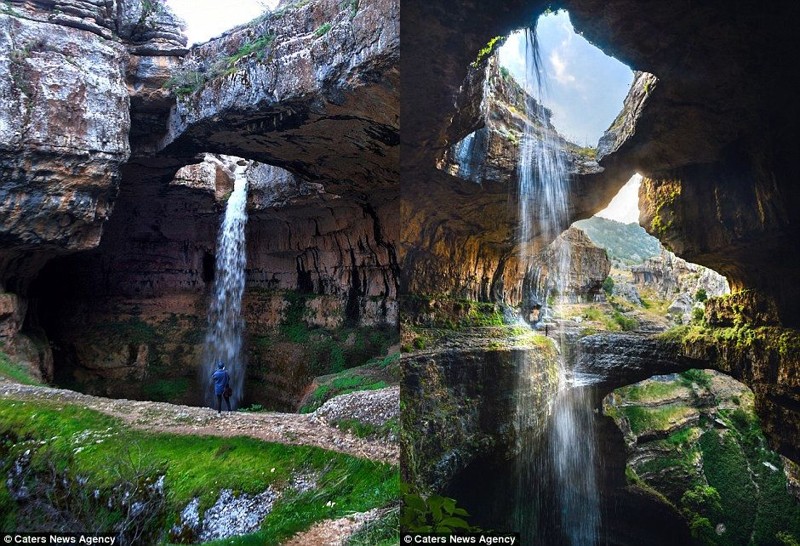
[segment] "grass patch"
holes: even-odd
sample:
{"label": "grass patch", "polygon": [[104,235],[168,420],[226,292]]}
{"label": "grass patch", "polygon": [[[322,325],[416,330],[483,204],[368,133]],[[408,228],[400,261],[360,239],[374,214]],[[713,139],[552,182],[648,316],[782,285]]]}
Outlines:
{"label": "grass patch", "polygon": [[325,35],[332,28],[332,24],[329,22],[325,22],[327,23],[324,23],[319,27],[317,29],[314,33],[314,38],[318,38]]}
{"label": "grass patch", "polygon": [[15,382],[27,385],[42,385],[42,382],[33,376],[26,366],[14,361],[5,353],[0,350],[0,376],[4,377]]}
{"label": "grass patch", "polygon": [[229,56],[223,57],[213,61],[210,65],[203,67],[194,66],[188,67],[182,67],[175,71],[169,79],[163,84],[164,88],[172,91],[179,97],[191,95],[204,86],[207,82],[219,77],[223,77],[235,73],[241,60],[247,58],[254,58],[260,62],[267,57],[277,36],[270,32],[245,43],[235,52]]}
{"label": "grass patch", "polygon": [[711,375],[703,370],[695,369],[691,369],[680,373],[681,381],[685,386],[690,387],[694,383],[703,388],[708,389],[711,385]]}
{"label": "grass patch", "polygon": [[361,529],[351,536],[347,543],[347,546],[395,546],[400,543],[399,530],[399,520],[400,506],[394,506],[389,509],[378,519],[368,523]]}
{"label": "grass patch", "polygon": [[748,544],[753,530],[753,501],[758,495],[753,483],[750,479],[747,461],[739,445],[728,434],[720,434],[714,430],[710,430],[701,436],[699,443],[704,457],[704,471],[709,484],[719,492],[723,512],[730,515],[737,514],[725,522],[727,528],[724,544]]}
{"label": "grass patch", "polygon": [[683,386],[679,383],[674,381],[645,381],[620,389],[620,394],[632,401],[648,401],[661,400],[671,396]]}
{"label": "grass patch", "polygon": [[360,438],[383,438],[389,436],[393,436],[397,437],[399,434],[399,422],[397,418],[391,419],[381,426],[378,426],[352,419],[343,419],[336,422],[336,426],[341,430],[350,432]]}
{"label": "grass patch", "polygon": [[387,357],[374,359],[365,365],[335,375],[319,379],[323,382],[314,391],[300,409],[300,413],[310,413],[335,396],[346,394],[357,391],[366,391],[386,388],[391,384],[387,382],[395,370],[399,370],[400,354],[396,353]]}
{"label": "grass patch", "polygon": [[693,408],[682,406],[670,406],[650,408],[637,406],[627,406],[622,408],[622,412],[629,422],[632,432],[637,435],[647,431],[660,431],[667,430],[676,423],[693,413]]}
{"label": "grass patch", "polygon": [[[320,474],[317,489],[303,494],[288,494],[280,500],[266,521],[264,530],[255,533],[259,544],[276,543],[320,520],[388,505],[399,497],[399,475],[397,467],[311,447],[274,444],[247,438],[217,438],[148,433],[127,428],[118,420],[84,408],[52,402],[26,402],[0,400],[0,432],[7,440],[3,447],[5,471],[22,452],[40,443],[55,463],[62,466],[71,460],[70,472],[87,478],[88,487],[113,487],[115,478],[114,468],[107,464],[120,450],[130,448],[142,460],[164,468],[169,524],[193,497],[200,497],[202,509],[209,507],[223,488],[254,494],[263,491],[270,485],[283,488],[295,472],[312,472]],[[0,521],[14,519],[13,506],[0,508]],[[25,528],[25,521],[16,521],[6,530]],[[7,496],[6,486],[2,484],[0,497]],[[242,538],[241,545],[251,538]]]}

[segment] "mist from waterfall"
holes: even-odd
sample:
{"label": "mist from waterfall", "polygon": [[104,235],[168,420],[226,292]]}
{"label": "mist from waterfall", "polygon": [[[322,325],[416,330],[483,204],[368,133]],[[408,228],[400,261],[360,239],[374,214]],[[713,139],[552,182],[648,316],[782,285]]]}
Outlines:
{"label": "mist from waterfall", "polygon": [[223,361],[230,376],[233,393],[230,400],[232,408],[236,409],[242,401],[245,370],[246,363],[242,353],[244,322],[241,309],[245,283],[246,250],[245,229],[248,217],[246,212],[248,182],[246,176],[248,165],[242,161],[236,166],[234,188],[227,202],[224,218],[218,234],[213,292],[208,314],[208,330],[205,342],[204,358],[201,370],[206,403],[213,406],[216,402],[211,382],[211,377],[217,361]]}
{"label": "mist from waterfall", "polygon": [[[524,542],[586,546],[599,543],[600,505],[596,473],[596,447],[590,391],[577,383],[566,362],[566,339],[561,328],[552,333],[559,337],[558,391],[548,408],[549,420],[546,434],[537,436],[518,427],[522,444],[515,470],[517,474],[515,522]],[[532,241],[536,238],[552,241],[569,226],[569,175],[564,142],[549,123],[549,113],[543,105],[546,79],[538,48],[536,28],[526,30],[525,80],[527,117],[518,160],[520,243],[520,262],[534,282],[527,285],[537,292],[528,296],[541,304],[545,321],[552,316],[552,305],[567,293],[571,258],[568,244],[556,245],[553,265],[545,272],[540,270],[530,271]],[[517,427],[527,426],[525,414],[530,411],[525,402],[529,397],[524,376],[518,383]]]}

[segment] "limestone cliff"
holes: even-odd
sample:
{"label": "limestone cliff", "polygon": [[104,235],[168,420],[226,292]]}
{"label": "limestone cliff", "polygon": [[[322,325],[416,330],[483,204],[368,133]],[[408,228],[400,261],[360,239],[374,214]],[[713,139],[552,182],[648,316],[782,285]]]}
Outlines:
{"label": "limestone cliff", "polygon": [[[479,110],[478,127],[449,147],[439,162],[439,167],[450,174],[479,184],[494,183],[505,185],[509,194],[513,194],[517,185],[520,144],[524,137],[526,124],[530,123],[534,134],[546,133],[552,135],[564,151],[569,174],[600,172],[601,168],[589,153],[560,136],[551,122],[551,111],[542,109],[546,119],[539,119],[540,109],[537,105],[533,112],[528,111],[531,105],[536,105],[535,99],[531,98],[506,68],[500,66],[497,54],[493,54],[486,61],[470,71],[461,89],[460,103],[464,103],[460,113]],[[455,118],[451,133],[458,134],[459,119]]]}
{"label": "limestone cliff", "polygon": [[[3,339],[20,359],[30,360],[36,373],[49,378],[53,371],[49,346],[33,320],[23,336],[20,332],[25,321],[29,284],[45,263],[53,257],[94,248],[99,244],[105,223],[113,212],[122,177],[122,167],[130,156],[131,103],[130,66],[149,63],[143,59],[163,59],[186,51],[179,23],[162,3],[125,0],[98,3],[86,1],[25,2],[9,1],[0,10],[0,100],[4,106],[0,111],[0,212],[0,291],[5,290],[17,303],[13,328],[4,328]],[[32,352],[30,339],[37,339],[38,350]]]}
{"label": "limestone cliff", "polygon": [[399,3],[395,0],[370,0],[346,4],[335,0],[320,0],[287,5],[215,40],[193,48],[176,75],[180,94],[158,146],[166,155],[189,155],[202,151],[225,153],[279,165],[307,178],[356,181],[364,191],[394,191],[398,170],[398,111]]}
{"label": "limestone cliff", "polygon": [[518,339],[507,339],[507,329],[498,329],[499,336],[494,342],[483,332],[455,334],[446,337],[443,343],[402,358],[401,400],[404,409],[401,416],[404,431],[401,436],[401,467],[405,480],[424,490],[443,490],[456,475],[479,458],[508,461],[520,450],[520,435],[542,433],[548,410],[547,402],[557,390],[557,357],[554,345],[546,339],[531,333]]}
{"label": "limestone cliff", "polygon": [[[294,407],[310,377],[383,353],[395,335],[398,268],[395,253],[398,156],[398,2],[388,1],[345,3],[324,0],[286,5],[189,52],[179,23],[161,1],[129,0],[102,3],[74,2],[12,2],[1,10],[5,31],[0,46],[0,94],[6,107],[0,115],[0,159],[3,171],[0,205],[6,213],[0,225],[0,284],[5,302],[0,320],[5,343],[21,345],[29,337],[45,349],[36,369],[99,393],[191,401],[192,376],[202,347],[208,290],[213,281],[216,232],[233,179],[232,159],[206,152],[242,153],[248,160],[267,159],[290,170],[253,163],[250,169],[247,314],[254,379],[264,382],[275,407]],[[187,93],[184,82],[192,76],[201,84]],[[55,371],[46,336],[51,338],[56,357]]]}
{"label": "limestone cliff", "polygon": [[[531,260],[531,269],[524,285],[526,294],[534,294],[539,298],[544,298],[548,293],[564,301],[577,302],[593,301],[601,292],[603,282],[609,274],[611,265],[606,250],[593,244],[586,234],[579,229],[572,227],[558,236],[553,242]],[[537,301],[537,305],[546,305],[545,301]],[[569,260],[562,260],[566,256]]]}

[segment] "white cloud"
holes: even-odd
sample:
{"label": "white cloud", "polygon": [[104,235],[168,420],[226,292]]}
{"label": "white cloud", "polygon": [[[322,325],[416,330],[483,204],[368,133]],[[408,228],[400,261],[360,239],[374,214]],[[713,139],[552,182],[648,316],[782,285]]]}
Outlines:
{"label": "white cloud", "polygon": [[[537,24],[537,31],[541,55],[547,68],[546,77],[542,85],[544,92],[543,102],[553,113],[552,122],[561,134],[582,145],[595,144],[622,108],[622,103],[633,78],[631,69],[604,54],[575,32],[566,12],[560,11],[555,14],[540,17]],[[521,85],[525,82],[526,52],[524,34],[519,31],[511,34],[499,51],[500,64],[506,67]]]}
{"label": "white cloud", "polygon": [[562,57],[561,52],[553,50],[549,57],[550,62],[554,70],[554,79],[562,85],[574,84],[576,80],[575,76],[569,73],[566,62]]}
{"label": "white cloud", "polygon": [[240,24],[250,21],[268,9],[273,9],[279,0],[238,0],[230,2],[219,2],[219,0],[165,0],[171,9],[187,23],[186,33],[189,39],[189,44],[200,43],[208,40]]}

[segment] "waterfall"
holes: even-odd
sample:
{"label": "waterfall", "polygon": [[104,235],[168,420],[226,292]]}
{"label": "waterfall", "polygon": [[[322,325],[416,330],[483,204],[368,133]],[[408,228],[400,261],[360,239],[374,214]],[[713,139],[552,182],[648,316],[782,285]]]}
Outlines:
{"label": "waterfall", "polygon": [[247,221],[247,183],[246,172],[249,165],[241,159],[236,167],[234,189],[228,200],[223,221],[218,234],[215,276],[213,288],[213,295],[208,314],[208,330],[205,342],[204,360],[201,370],[206,403],[212,405],[216,402],[211,384],[211,376],[215,368],[215,362],[221,359],[230,375],[233,394],[230,401],[232,408],[236,409],[242,400],[245,369],[245,363],[242,353],[242,336],[244,325],[241,308],[245,284],[246,249],[245,240],[245,228]]}
{"label": "waterfall", "polygon": [[[550,421],[545,435],[523,434],[518,469],[516,523],[524,542],[588,546],[599,543],[600,505],[596,473],[596,443],[594,431],[591,389],[580,383],[565,362],[566,344],[563,328],[558,330],[561,349],[558,368],[558,392],[550,404]],[[526,122],[518,159],[520,243],[520,259],[531,282],[525,284],[535,292],[526,296],[541,305],[544,319],[552,313],[550,299],[557,301],[567,293],[571,259],[569,244],[555,245],[553,262],[546,272],[530,269],[531,258],[529,249],[536,236],[552,242],[569,225],[569,176],[564,142],[549,122],[550,112],[542,105],[546,81],[539,53],[536,28],[526,30]],[[519,415],[528,411],[522,402],[517,408],[517,426],[525,422]],[[528,393],[518,391],[517,396],[521,403]],[[526,383],[523,379],[519,385],[524,388]]]}
{"label": "waterfall", "polygon": [[567,166],[567,159],[562,140],[550,123],[550,111],[543,106],[546,84],[538,47],[535,28],[528,28],[525,33],[526,65],[524,86],[526,93],[526,119],[518,160],[520,237],[524,264],[530,257],[524,248],[538,234],[551,241],[568,227],[569,213],[568,201],[569,189],[569,176]]}
{"label": "waterfall", "polygon": [[453,147],[454,158],[458,167],[458,176],[463,179],[469,180],[473,171],[472,165],[475,145],[475,131],[465,137]]}
{"label": "waterfall", "polygon": [[561,531],[569,545],[593,545],[599,543],[600,505],[596,471],[597,452],[591,387],[571,376],[560,387],[554,406],[553,422],[550,428],[550,457],[556,490],[557,505],[560,510]]}

